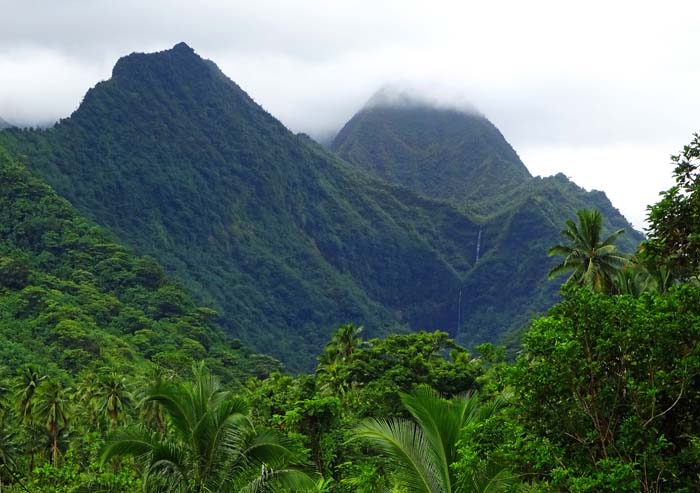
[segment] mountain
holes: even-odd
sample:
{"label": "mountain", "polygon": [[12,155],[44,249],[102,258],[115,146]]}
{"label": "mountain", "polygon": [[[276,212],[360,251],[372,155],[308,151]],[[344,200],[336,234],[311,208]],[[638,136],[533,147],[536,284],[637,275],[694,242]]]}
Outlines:
{"label": "mountain", "polygon": [[437,108],[415,98],[402,97],[397,104],[394,97],[386,104],[380,94],[374,96],[366,107],[351,118],[334,139],[331,148],[342,157],[360,168],[390,182],[395,183],[430,197],[449,200],[459,204],[473,205],[477,203],[492,204],[494,200],[530,179],[530,173],[497,128],[483,116],[473,111]]}
{"label": "mountain", "polygon": [[221,376],[232,383],[253,375],[264,375],[279,368],[279,363],[268,357],[254,354],[226,336],[212,321],[216,314],[208,309],[198,307],[178,285],[164,275],[162,268],[150,257],[139,257],[120,245],[105,231],[81,217],[67,201],[57,196],[53,190],[21,165],[13,161],[5,150],[0,148],[0,359],[0,373],[10,369],[14,371],[27,364],[37,364],[45,374],[60,375],[70,382],[81,372],[111,371],[126,375],[148,372],[149,361],[185,375],[195,360],[204,360]]}
{"label": "mountain", "polygon": [[[423,196],[441,199],[481,219],[481,250],[486,253],[464,279],[462,290],[466,295],[465,320],[471,333],[462,337],[462,342],[473,343],[490,336],[496,319],[503,327],[511,320],[525,320],[512,308],[532,306],[532,296],[554,300],[558,286],[554,284],[544,285],[537,294],[532,286],[542,286],[545,261],[542,256],[548,247],[561,241],[559,233],[566,219],[574,218],[577,210],[596,208],[604,214],[607,231],[623,228],[628,232],[621,242],[622,249],[631,252],[643,238],[613,206],[602,191],[587,192],[561,174],[546,178],[532,177],[516,153],[497,128],[477,111],[440,108],[410,96],[380,92],[371,98],[364,108],[351,118],[334,138],[331,149],[359,169],[387,182],[405,187]],[[500,305],[499,314],[479,308],[485,306],[496,307],[503,294],[502,288],[508,291],[509,302]]]}
{"label": "mountain", "polygon": [[12,125],[6,121],[1,117],[0,118],[0,130],[12,127]]}
{"label": "mountain", "polygon": [[[307,369],[337,324],[352,322],[365,325],[369,337],[409,328],[444,329],[468,343],[494,340],[503,332],[524,322],[531,313],[544,311],[557,298],[558,284],[544,281],[552,262],[544,252],[558,237],[562,217],[572,217],[579,203],[599,204],[614,226],[625,222],[602,194],[588,194],[560,176],[545,180],[529,178],[525,169],[515,172],[530,183],[528,193],[506,196],[487,216],[441,198],[432,197],[369,175],[302,135],[294,135],[256,103],[211,62],[201,58],[183,42],[169,50],[151,54],[132,54],[117,61],[111,78],[90,89],[76,112],[48,130],[2,130],[0,141],[91,220],[109,229],[119,240],[141,254],[152,255],[193,293],[198,301],[217,310],[227,331],[258,349],[281,358],[291,370]],[[517,168],[516,155],[510,150],[511,164],[494,163],[493,170]]]}

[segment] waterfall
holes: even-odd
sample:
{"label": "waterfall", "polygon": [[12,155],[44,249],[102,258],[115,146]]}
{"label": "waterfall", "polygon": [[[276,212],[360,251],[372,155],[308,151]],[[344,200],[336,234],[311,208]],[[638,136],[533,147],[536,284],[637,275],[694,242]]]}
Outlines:
{"label": "waterfall", "polygon": [[457,328],[456,332],[455,339],[457,339],[460,333],[461,327],[461,305],[462,295],[462,291],[461,288],[459,292],[458,303],[458,307]]}
{"label": "waterfall", "polygon": [[476,253],[475,262],[478,262],[480,257],[480,249],[481,245],[482,229],[481,227],[478,233],[476,248]]}

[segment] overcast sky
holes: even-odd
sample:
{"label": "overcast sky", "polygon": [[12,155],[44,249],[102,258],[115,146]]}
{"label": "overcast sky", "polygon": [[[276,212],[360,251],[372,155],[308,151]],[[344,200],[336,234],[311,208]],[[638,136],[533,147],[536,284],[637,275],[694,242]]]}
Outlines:
{"label": "overcast sky", "polygon": [[16,124],[45,124],[67,116],[77,107],[86,91],[98,81],[108,78],[118,57],[134,51],[157,51],[184,40],[202,56],[213,60],[258,102],[293,130],[324,136],[336,131],[381,86],[389,84],[409,87],[443,103],[472,104],[499,127],[533,174],[546,176],[561,171],[585,188],[604,190],[616,206],[640,229],[647,204],[656,201],[658,192],[672,184],[669,156],[690,141],[693,132],[700,132],[700,2],[552,1],[360,1],[308,0],[304,1],[60,0],[0,0],[0,117]]}

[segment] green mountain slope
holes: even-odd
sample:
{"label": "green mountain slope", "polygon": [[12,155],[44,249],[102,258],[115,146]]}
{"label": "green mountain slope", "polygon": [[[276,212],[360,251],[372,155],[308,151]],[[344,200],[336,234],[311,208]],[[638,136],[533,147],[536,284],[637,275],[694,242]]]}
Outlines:
{"label": "green mountain slope", "polygon": [[[335,326],[349,321],[366,325],[369,336],[379,336],[404,325],[414,328],[457,330],[459,291],[463,290],[462,342],[494,338],[532,310],[545,310],[553,300],[558,286],[542,282],[550,263],[541,247],[515,234],[527,235],[527,229],[507,228],[512,223],[546,225],[548,210],[522,208],[519,204],[538,197],[514,193],[498,211],[515,211],[506,217],[479,215],[365,175],[306,137],[292,134],[221,73],[213,63],[200,58],[188,46],[182,44],[156,54],[132,54],[118,61],[112,77],[89,91],[78,111],[49,130],[28,131],[13,129],[0,132],[0,140],[90,219],[109,228],[119,239],[141,253],[155,257],[193,292],[199,301],[220,311],[226,330],[261,350],[282,358],[292,369],[308,368]],[[512,281],[512,259],[518,259],[529,276]],[[475,250],[481,230],[481,261],[476,262]],[[521,220],[511,220],[517,210],[528,216]],[[551,225],[554,239],[561,222]],[[555,185],[552,194],[567,188]]]}
{"label": "green mountain slope", "polygon": [[398,184],[432,197],[450,200],[460,204],[482,203],[487,204],[531,178],[529,172],[495,126],[481,115],[457,110],[432,108],[421,101],[407,99],[398,106],[387,106],[377,103],[360,111],[345,125],[334,139],[331,148],[343,158],[387,181]]}
{"label": "green mountain slope", "polygon": [[199,307],[175,284],[164,276],[162,268],[151,258],[136,256],[118,244],[100,228],[82,219],[70,205],[24,167],[12,161],[4,149],[0,148],[0,360],[6,369],[16,369],[27,363],[39,364],[45,374],[64,374],[69,380],[82,371],[98,371],[104,368],[127,375],[146,371],[150,361],[179,372],[187,371],[194,360],[204,359],[228,381],[271,371],[279,366],[273,359],[238,348],[210,321],[215,315],[211,310]]}
{"label": "green mountain slope", "polygon": [[[625,228],[628,234],[620,240],[623,250],[632,251],[642,238],[613,206],[603,192],[586,192],[562,175],[545,178],[533,178],[515,152],[495,126],[483,116],[475,112],[438,108],[418,100],[405,97],[387,99],[378,94],[339,131],[331,146],[336,153],[362,171],[425,196],[439,198],[472,215],[481,218],[480,261],[463,276],[461,321],[468,330],[457,338],[462,342],[471,343],[490,338],[500,328],[526,322],[533,313],[528,310],[539,309],[556,298],[559,285],[546,282],[546,268],[549,264],[543,253],[561,240],[559,234],[565,220],[574,217],[577,210],[584,208],[599,208],[606,219],[608,230]],[[472,253],[476,259],[477,247],[472,243]]]}

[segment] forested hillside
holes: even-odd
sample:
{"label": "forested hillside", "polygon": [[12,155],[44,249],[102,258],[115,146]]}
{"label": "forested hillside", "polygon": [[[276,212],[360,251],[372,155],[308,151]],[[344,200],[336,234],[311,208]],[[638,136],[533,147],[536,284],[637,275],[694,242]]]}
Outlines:
{"label": "forested hillside", "polygon": [[530,173],[496,127],[483,116],[471,110],[439,109],[417,99],[404,98],[397,103],[383,102],[375,95],[365,108],[352,117],[335,137],[331,147],[337,154],[358,167],[392,183],[396,183],[431,197],[450,200],[458,204],[476,205],[482,203],[486,209],[497,210],[504,200],[509,201],[511,192],[531,178]]}
{"label": "forested hillside", "polygon": [[136,256],[99,227],[80,217],[73,207],[20,164],[13,162],[6,151],[0,147],[0,359],[3,372],[11,372],[28,364],[40,366],[43,372],[71,382],[80,374],[105,369],[127,375],[135,375],[148,371],[151,361],[175,372],[188,371],[193,361],[206,360],[219,375],[233,378],[266,374],[280,366],[273,358],[254,354],[226,336],[212,321],[218,317],[212,310],[199,307],[178,284],[169,279],[154,258]]}
{"label": "forested hillside", "polygon": [[[614,226],[629,226],[602,194],[587,194],[562,177],[532,179],[496,129],[478,118],[475,132],[488,135],[464,151],[493,163],[482,171],[511,170],[513,182],[528,179],[528,191],[490,197],[489,207],[466,208],[367,176],[304,136],[293,135],[213,65],[182,43],[170,50],[153,54],[132,54],[118,61],[110,78],[89,91],[76,112],[49,130],[3,130],[0,141],[87,217],[112,231],[121,242],[158,260],[196,296],[198,302],[217,310],[228,333],[282,359],[292,370],[307,369],[334,327],[350,321],[365,325],[370,336],[404,329],[444,329],[464,344],[492,340],[550,306],[557,298],[557,286],[544,281],[551,262],[544,253],[558,233],[562,219],[582,207],[599,207]],[[466,132],[472,120],[454,127],[452,134]],[[467,168],[456,166],[452,174],[467,173]]]}

